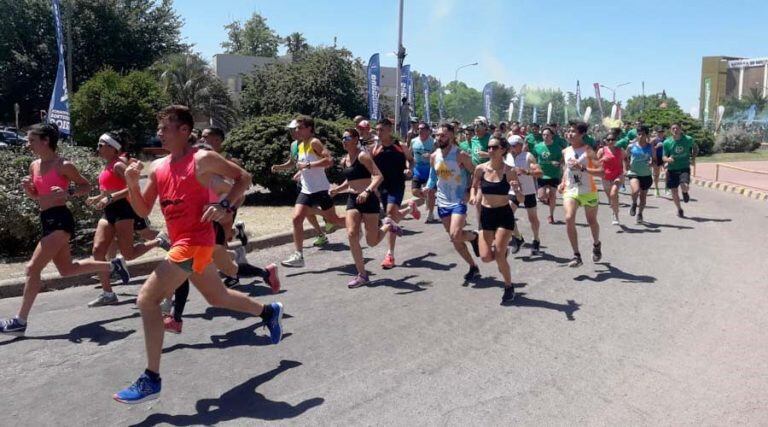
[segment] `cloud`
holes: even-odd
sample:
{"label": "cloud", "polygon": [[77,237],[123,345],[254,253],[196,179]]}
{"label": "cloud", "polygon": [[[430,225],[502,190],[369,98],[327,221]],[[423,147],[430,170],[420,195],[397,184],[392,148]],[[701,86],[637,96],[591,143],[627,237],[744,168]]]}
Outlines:
{"label": "cloud", "polygon": [[512,76],[507,66],[497,57],[487,50],[483,50],[479,60],[479,66],[490,76],[491,80],[507,85],[511,84]]}

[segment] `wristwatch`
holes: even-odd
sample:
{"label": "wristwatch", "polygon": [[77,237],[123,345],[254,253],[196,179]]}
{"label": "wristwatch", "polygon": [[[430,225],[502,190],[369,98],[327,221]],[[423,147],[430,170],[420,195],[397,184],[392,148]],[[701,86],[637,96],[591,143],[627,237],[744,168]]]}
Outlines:
{"label": "wristwatch", "polygon": [[76,192],[76,188],[72,187],[69,187],[67,191],[69,195],[70,196],[74,196]]}
{"label": "wristwatch", "polygon": [[311,168],[311,163],[312,162],[308,161],[306,163],[306,168],[309,169]]}
{"label": "wristwatch", "polygon": [[226,213],[231,213],[232,211],[230,200],[224,199],[219,202],[219,206],[226,210],[228,212]]}
{"label": "wristwatch", "polygon": [[113,198],[112,194],[107,194],[106,199],[107,197],[107,202],[108,204],[112,202]]}

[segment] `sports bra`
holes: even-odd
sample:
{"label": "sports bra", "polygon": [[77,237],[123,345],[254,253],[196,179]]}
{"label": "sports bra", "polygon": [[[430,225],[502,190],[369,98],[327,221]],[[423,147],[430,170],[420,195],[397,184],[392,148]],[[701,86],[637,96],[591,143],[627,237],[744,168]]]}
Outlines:
{"label": "sports bra", "polygon": [[350,166],[343,168],[343,174],[348,181],[351,181],[361,179],[371,178],[371,174],[369,170],[360,162],[358,157]]}
{"label": "sports bra", "polygon": [[40,175],[40,162],[35,169],[33,166],[33,183],[38,195],[47,195],[51,194],[51,187],[59,187],[65,191],[69,188],[69,180],[58,173],[56,166],[51,167],[44,175]]}
{"label": "sports bra", "polygon": [[485,171],[481,179],[481,190],[483,194],[490,195],[500,195],[507,196],[509,192],[511,187],[509,183],[506,178],[506,173],[503,174],[501,180],[498,182],[492,182],[485,179]]}
{"label": "sports bra", "polygon": [[114,171],[114,165],[121,159],[116,158],[105,166],[104,170],[100,173],[98,178],[100,190],[113,192],[123,190],[127,187],[125,180]]}

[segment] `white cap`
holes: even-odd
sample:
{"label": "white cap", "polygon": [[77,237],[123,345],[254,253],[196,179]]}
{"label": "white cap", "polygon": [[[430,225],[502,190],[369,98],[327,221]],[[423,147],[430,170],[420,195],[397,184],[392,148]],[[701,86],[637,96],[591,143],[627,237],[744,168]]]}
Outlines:
{"label": "white cap", "polygon": [[488,127],[488,120],[486,117],[482,116],[479,116],[475,118],[473,122],[475,125],[480,124],[485,125],[483,126]]}
{"label": "white cap", "polygon": [[295,129],[298,127],[298,123],[297,120],[293,119],[286,127],[288,129]]}
{"label": "white cap", "polygon": [[517,135],[512,135],[508,137],[507,142],[508,142],[510,146],[514,146],[518,144],[522,144],[523,143],[523,139],[521,136]]}

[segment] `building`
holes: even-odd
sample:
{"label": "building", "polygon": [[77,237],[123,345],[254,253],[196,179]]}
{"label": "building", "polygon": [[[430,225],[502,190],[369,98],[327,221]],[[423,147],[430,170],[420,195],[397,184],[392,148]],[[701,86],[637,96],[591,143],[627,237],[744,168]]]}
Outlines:
{"label": "building", "polygon": [[234,100],[239,100],[243,85],[243,77],[249,75],[254,71],[267,65],[279,62],[290,62],[292,59],[289,54],[285,56],[276,58],[251,56],[228,54],[216,54],[213,59],[213,69],[216,76],[224,83],[234,96]]}
{"label": "building", "polygon": [[741,99],[754,89],[760,92],[764,97],[768,95],[768,57],[758,58],[750,58],[719,56],[702,57],[702,70],[701,75],[699,116],[705,121],[715,120],[717,107],[723,104],[726,99],[731,98]]}

